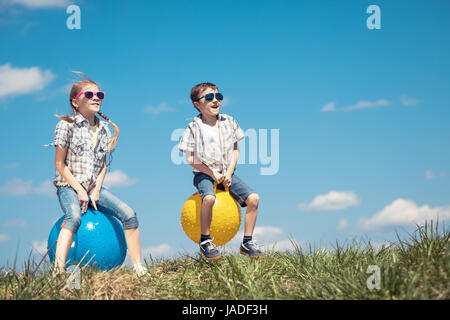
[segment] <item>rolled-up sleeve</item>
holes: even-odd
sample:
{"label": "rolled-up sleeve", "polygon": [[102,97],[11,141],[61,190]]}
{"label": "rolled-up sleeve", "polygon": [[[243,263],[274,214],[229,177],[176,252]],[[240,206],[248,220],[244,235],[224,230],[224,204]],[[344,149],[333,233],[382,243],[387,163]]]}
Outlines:
{"label": "rolled-up sleeve", "polygon": [[184,132],[182,137],[179,143],[178,149],[183,152],[194,152],[194,146],[195,146],[193,130],[190,125]]}
{"label": "rolled-up sleeve", "polygon": [[67,148],[69,144],[69,124],[66,120],[61,120],[57,125],[55,129],[53,145],[56,147]]}
{"label": "rolled-up sleeve", "polygon": [[114,136],[112,134],[108,127],[109,126],[105,126],[105,128],[107,140],[108,153],[111,153],[115,151],[115,145],[110,151],[109,148],[110,146]]}
{"label": "rolled-up sleeve", "polygon": [[243,131],[238,124],[236,120],[233,119],[233,132],[235,140],[234,142],[237,142],[245,138],[245,135]]}

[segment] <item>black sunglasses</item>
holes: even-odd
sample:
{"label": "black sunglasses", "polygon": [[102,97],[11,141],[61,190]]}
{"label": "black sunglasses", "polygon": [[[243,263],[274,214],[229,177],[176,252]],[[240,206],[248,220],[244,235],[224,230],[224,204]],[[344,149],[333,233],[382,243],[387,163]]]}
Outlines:
{"label": "black sunglasses", "polygon": [[220,93],[210,93],[201,97],[194,101],[197,101],[202,100],[200,99],[205,98],[205,100],[212,101],[214,98],[214,96],[217,100],[222,101],[223,99],[223,95]]}

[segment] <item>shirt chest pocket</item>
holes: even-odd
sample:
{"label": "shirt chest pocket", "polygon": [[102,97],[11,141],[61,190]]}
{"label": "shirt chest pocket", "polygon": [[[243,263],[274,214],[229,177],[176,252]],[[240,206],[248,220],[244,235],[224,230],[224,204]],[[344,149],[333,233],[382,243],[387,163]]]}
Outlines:
{"label": "shirt chest pocket", "polygon": [[81,156],[83,155],[86,148],[86,145],[84,141],[79,137],[74,136],[71,141],[70,146],[70,151],[76,155]]}
{"label": "shirt chest pocket", "polygon": [[98,144],[97,149],[95,155],[95,157],[98,159],[96,160],[101,160],[106,154],[108,151],[108,143],[107,139],[101,139]]}

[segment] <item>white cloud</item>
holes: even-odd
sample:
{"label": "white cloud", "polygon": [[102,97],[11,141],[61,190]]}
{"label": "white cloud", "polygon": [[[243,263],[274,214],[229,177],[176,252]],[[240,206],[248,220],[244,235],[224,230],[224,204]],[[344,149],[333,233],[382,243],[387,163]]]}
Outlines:
{"label": "white cloud", "polygon": [[67,7],[70,3],[70,1],[66,0],[9,0],[10,5],[11,4],[16,4],[25,6],[32,9],[40,8],[61,7]]}
{"label": "white cloud", "polygon": [[321,111],[324,112],[348,111],[353,111],[357,110],[370,109],[384,107],[390,106],[391,102],[385,99],[380,99],[376,101],[358,101],[356,104],[340,108],[337,108],[335,102],[330,102],[324,106],[322,107]]}
{"label": "white cloud", "polygon": [[15,178],[7,182],[1,187],[0,188],[0,194],[4,194],[12,196],[24,196],[31,193],[33,189],[32,186],[33,181],[26,181],[19,179]]}
{"label": "white cloud", "polygon": [[318,195],[308,204],[301,203],[297,207],[298,210],[307,211],[324,211],[339,210],[347,208],[353,206],[359,205],[361,201],[355,193],[351,191],[337,191],[331,190],[328,194],[322,195]]}
{"label": "white cloud", "polygon": [[45,180],[37,186],[38,187],[33,188],[33,192],[42,196],[45,196],[50,197],[55,195],[55,190],[56,192],[53,182],[50,180]]}
{"label": "white cloud", "polygon": [[329,103],[325,105],[322,109],[323,112],[332,112],[336,111],[336,107],[335,102],[329,102]]}
{"label": "white cloud", "polygon": [[347,220],[345,219],[341,219],[338,224],[337,227],[338,230],[342,230],[348,227],[349,224]]}
{"label": "white cloud", "polygon": [[24,196],[31,194],[38,194],[38,195],[50,197],[55,195],[55,189],[52,182],[50,180],[46,180],[42,182],[36,187],[33,186],[33,181],[31,180],[27,181],[20,179],[15,178],[6,182],[4,185],[0,187],[0,194],[17,197]]}
{"label": "white cloud", "polygon": [[256,226],[253,233],[254,236],[261,239],[262,240],[272,240],[278,238],[283,235],[283,231],[280,227],[268,226]]}
{"label": "white cloud", "polygon": [[384,241],[385,242],[371,242],[372,248],[373,248],[377,251],[379,251],[381,250],[392,246],[392,244],[388,242]]}
{"label": "white cloud", "polygon": [[50,70],[42,71],[39,67],[21,68],[13,68],[10,64],[0,65],[0,98],[10,95],[23,94],[39,91],[46,87],[55,76]]}
{"label": "white cloud", "polygon": [[422,102],[421,100],[409,97],[405,95],[402,95],[400,98],[400,100],[403,105],[410,106],[414,106]]}
{"label": "white cloud", "polygon": [[425,178],[428,180],[433,180],[433,179],[445,177],[447,174],[443,172],[434,172],[430,170],[427,169],[425,172]]}
{"label": "white cloud", "polygon": [[142,251],[142,254],[144,258],[145,258],[150,255],[154,258],[158,258],[162,257],[166,258],[171,257],[175,254],[175,250],[169,245],[167,243],[163,243],[161,244],[156,246],[152,246],[148,247]]}
{"label": "white cloud", "polygon": [[[278,227],[270,226],[255,226],[253,234],[254,238],[255,239],[259,242],[269,242],[277,240],[279,240],[285,236],[283,231],[282,228]],[[244,233],[244,231],[241,231],[237,233],[237,234],[233,239],[233,244],[240,244],[242,241]]]}
{"label": "white cloud", "polygon": [[[290,240],[286,235],[282,229],[283,228],[272,226],[256,226],[253,233],[253,239],[257,241],[257,244],[263,246],[262,250],[266,250],[283,251],[293,249],[292,241],[296,242],[294,239]],[[233,239],[229,244],[233,247],[239,247],[242,241],[244,233],[243,231],[240,231]]]}
{"label": "white cloud", "polygon": [[271,243],[267,243],[266,242],[264,250],[283,251],[292,250],[295,248],[294,245],[295,243],[295,246],[300,247],[296,240],[292,239],[286,239],[284,240],[276,241]]}
{"label": "white cloud", "polygon": [[370,218],[366,219],[363,218],[359,220],[358,225],[361,229],[369,230],[387,226],[407,224],[424,224],[425,221],[436,220],[442,221],[445,220],[450,219],[450,205],[446,206],[431,208],[427,205],[423,205],[422,207],[418,207],[413,201],[399,198],[397,199]]}
{"label": "white cloud", "polygon": [[147,106],[143,109],[144,113],[149,113],[155,115],[155,116],[160,114],[162,113],[173,112],[174,110],[173,108],[169,106],[167,102],[161,102],[158,106],[154,106],[152,105]]}
{"label": "white cloud", "polygon": [[425,175],[426,179],[430,180],[434,178],[435,178],[435,174],[430,170],[426,170],[425,173]]}
{"label": "white cloud", "polygon": [[390,105],[389,101],[384,99],[380,99],[377,101],[373,101],[375,102],[369,101],[359,101],[354,105],[348,106],[343,108],[343,111],[350,111],[366,109],[382,107],[385,107]]}
{"label": "white cloud", "polygon": [[36,252],[42,255],[44,255],[47,251],[47,241],[45,240],[36,240],[32,242],[32,249]]}
{"label": "white cloud", "polygon": [[124,172],[120,170],[110,172],[106,174],[103,184],[103,185],[110,188],[113,187],[127,187],[137,183],[138,179],[136,178],[131,178],[127,176]]}
{"label": "white cloud", "polygon": [[10,240],[10,237],[6,234],[0,233],[0,244],[3,243],[4,243]]}

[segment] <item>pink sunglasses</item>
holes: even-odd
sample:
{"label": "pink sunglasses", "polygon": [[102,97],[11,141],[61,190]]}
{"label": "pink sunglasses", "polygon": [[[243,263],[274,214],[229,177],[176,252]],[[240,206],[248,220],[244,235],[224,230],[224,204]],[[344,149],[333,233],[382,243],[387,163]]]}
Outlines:
{"label": "pink sunglasses", "polygon": [[80,95],[84,94],[87,99],[92,99],[95,94],[98,98],[98,99],[103,100],[105,97],[105,93],[101,91],[97,92],[87,91],[83,91],[79,93],[75,98],[76,100]]}

